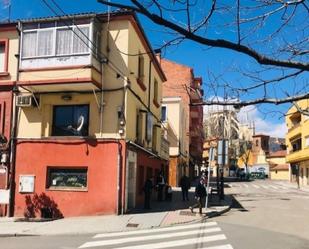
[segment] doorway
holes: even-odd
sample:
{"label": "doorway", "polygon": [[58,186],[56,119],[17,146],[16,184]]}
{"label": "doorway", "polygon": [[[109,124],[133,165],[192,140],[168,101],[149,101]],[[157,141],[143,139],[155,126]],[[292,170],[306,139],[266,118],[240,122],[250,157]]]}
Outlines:
{"label": "doorway", "polygon": [[133,162],[129,162],[128,167],[128,176],[127,180],[128,184],[128,192],[127,207],[129,210],[133,208],[135,208],[135,202],[136,178],[136,169],[135,165],[137,165]]}

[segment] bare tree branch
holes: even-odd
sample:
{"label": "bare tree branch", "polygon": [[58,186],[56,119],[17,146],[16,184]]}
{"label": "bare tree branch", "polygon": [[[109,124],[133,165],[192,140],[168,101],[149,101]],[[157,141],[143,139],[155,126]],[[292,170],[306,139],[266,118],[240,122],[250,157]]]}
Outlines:
{"label": "bare tree branch", "polygon": [[[309,63],[298,61],[286,60],[282,60],[266,56],[253,49],[248,46],[236,43],[223,39],[210,39],[191,32],[185,28],[180,26],[175,23],[163,18],[147,9],[140,2],[136,0],[130,0],[136,6],[127,5],[116,3],[111,3],[105,0],[97,0],[101,3],[110,6],[123,8],[130,9],[139,13],[147,17],[155,23],[164,26],[173,30],[177,32],[187,38],[193,41],[209,46],[229,49],[240,53],[245,54],[256,60],[259,64],[276,66],[280,67],[300,69],[300,70],[309,71]],[[295,3],[301,3],[305,0],[299,0],[297,1],[292,1]]]}
{"label": "bare tree branch", "polygon": [[253,100],[245,101],[236,101],[232,100],[218,101],[205,101],[197,103],[191,103],[191,106],[210,105],[232,106],[234,106],[234,108],[240,108],[246,106],[264,103],[274,104],[277,105],[297,101],[302,99],[309,98],[309,93],[305,93],[298,95],[294,96],[290,96],[285,98],[277,99],[279,98],[258,98]]}

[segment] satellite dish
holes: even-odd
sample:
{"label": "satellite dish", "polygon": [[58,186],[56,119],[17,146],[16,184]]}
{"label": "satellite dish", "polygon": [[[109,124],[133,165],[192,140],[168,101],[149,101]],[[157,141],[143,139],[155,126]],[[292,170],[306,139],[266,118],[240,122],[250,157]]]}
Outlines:
{"label": "satellite dish", "polygon": [[82,130],[84,123],[84,116],[82,115],[81,114],[78,120],[78,124],[76,130],[78,132],[80,132]]}

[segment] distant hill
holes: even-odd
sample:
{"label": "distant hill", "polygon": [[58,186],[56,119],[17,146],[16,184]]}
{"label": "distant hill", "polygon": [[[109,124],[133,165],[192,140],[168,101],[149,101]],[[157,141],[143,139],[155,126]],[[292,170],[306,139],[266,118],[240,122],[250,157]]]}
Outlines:
{"label": "distant hill", "polygon": [[271,152],[275,152],[280,150],[285,149],[285,139],[283,138],[270,137],[269,140],[269,151]]}

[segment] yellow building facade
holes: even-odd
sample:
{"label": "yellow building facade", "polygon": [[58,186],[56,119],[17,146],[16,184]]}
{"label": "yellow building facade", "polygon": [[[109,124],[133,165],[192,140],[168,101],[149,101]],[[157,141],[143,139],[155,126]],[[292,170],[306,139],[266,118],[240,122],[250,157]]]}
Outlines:
{"label": "yellow building facade", "polygon": [[286,115],[286,121],[288,132],[286,137],[287,153],[286,160],[291,166],[292,180],[294,181],[299,180],[299,185],[309,185],[309,116],[302,112],[301,110],[307,111],[309,107],[309,99],[305,99],[299,101],[293,106],[289,109]]}
{"label": "yellow building facade", "polygon": [[[20,32],[19,43],[13,44],[19,55],[16,83],[19,91],[14,96],[16,119],[16,185],[21,187],[15,191],[15,215],[20,216],[27,213],[25,205],[25,193],[52,199],[61,208],[53,213],[62,216],[75,216],[99,214],[123,213],[143,203],[144,199],[142,190],[146,179],[153,179],[155,185],[160,172],[168,179],[168,141],[162,136],[161,115],[162,85],[166,77],[135,14],[126,11],[109,14],[86,14],[58,17],[41,18],[21,21],[18,25]],[[30,175],[33,188],[25,191],[22,179]],[[74,203],[79,204],[79,209],[71,208]]]}

